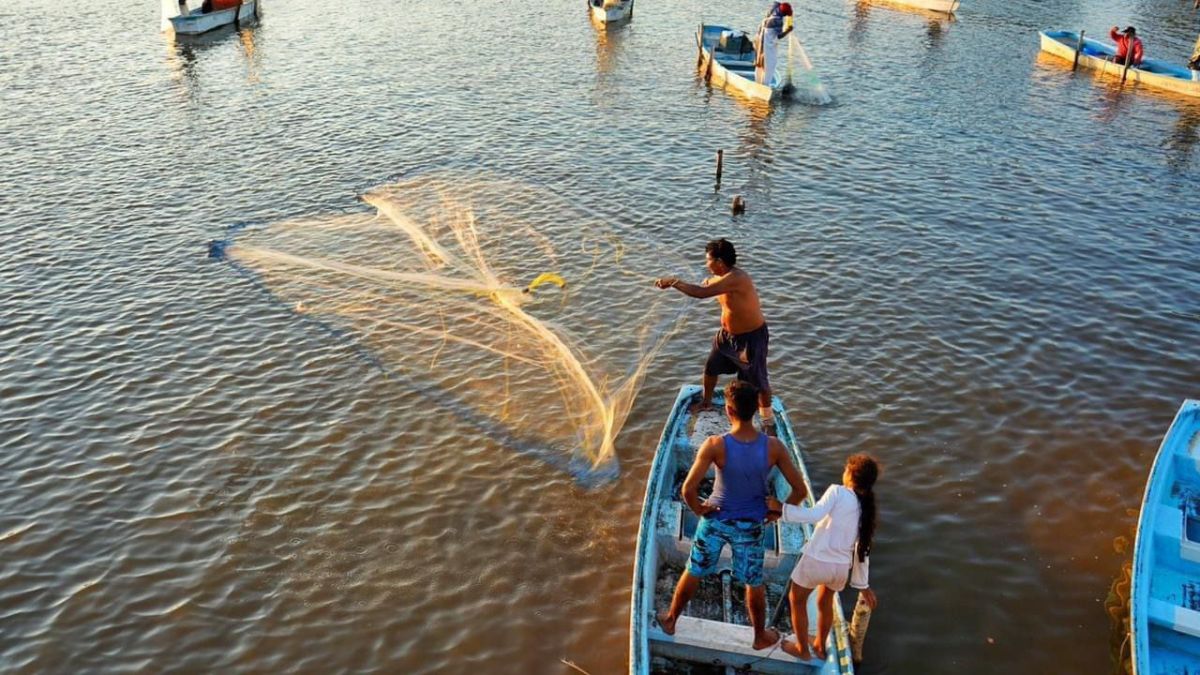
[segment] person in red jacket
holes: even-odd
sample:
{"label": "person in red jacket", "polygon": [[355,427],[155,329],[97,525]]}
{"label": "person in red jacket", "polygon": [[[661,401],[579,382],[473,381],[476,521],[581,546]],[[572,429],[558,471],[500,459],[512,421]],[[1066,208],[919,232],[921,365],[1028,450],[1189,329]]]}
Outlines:
{"label": "person in red jacket", "polygon": [[1141,65],[1143,58],[1143,45],[1141,39],[1136,37],[1136,31],[1133,26],[1129,26],[1123,31],[1119,31],[1117,26],[1113,26],[1110,31],[1110,38],[1116,42],[1116,53],[1114,61],[1119,64],[1125,64],[1127,55],[1132,45],[1132,59],[1130,63],[1135,66]]}

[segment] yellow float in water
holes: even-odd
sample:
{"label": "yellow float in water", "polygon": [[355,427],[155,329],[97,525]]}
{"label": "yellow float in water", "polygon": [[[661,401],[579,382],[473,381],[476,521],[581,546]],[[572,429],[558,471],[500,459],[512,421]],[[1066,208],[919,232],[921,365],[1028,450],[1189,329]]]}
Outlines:
{"label": "yellow float in water", "polygon": [[531,293],[539,286],[546,283],[552,283],[561,288],[565,287],[566,282],[559,274],[546,272],[539,275],[528,285],[524,291],[526,293]]}

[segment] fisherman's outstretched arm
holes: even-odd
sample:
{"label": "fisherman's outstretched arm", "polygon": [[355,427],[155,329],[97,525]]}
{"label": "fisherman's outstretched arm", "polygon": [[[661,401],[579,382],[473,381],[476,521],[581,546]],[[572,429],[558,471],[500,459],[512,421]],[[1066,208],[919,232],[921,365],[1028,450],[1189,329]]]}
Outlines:
{"label": "fisherman's outstretched arm", "polygon": [[662,289],[669,288],[674,288],[684,294],[694,298],[709,298],[727,293],[734,289],[737,282],[733,275],[728,275],[713,282],[702,285],[691,284],[674,277],[667,277],[656,280],[656,286]]}

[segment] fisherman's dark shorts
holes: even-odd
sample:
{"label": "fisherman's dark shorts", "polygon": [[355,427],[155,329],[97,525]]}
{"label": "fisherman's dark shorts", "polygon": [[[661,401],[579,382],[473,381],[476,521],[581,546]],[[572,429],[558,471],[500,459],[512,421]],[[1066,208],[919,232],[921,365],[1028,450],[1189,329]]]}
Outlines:
{"label": "fisherman's dark shorts", "polygon": [[770,390],[767,366],[769,335],[767,324],[765,322],[761,327],[753,331],[734,335],[722,329],[718,331],[713,340],[712,350],[706,362],[704,371],[706,375],[711,376],[736,373],[739,380],[749,382],[761,392]]}

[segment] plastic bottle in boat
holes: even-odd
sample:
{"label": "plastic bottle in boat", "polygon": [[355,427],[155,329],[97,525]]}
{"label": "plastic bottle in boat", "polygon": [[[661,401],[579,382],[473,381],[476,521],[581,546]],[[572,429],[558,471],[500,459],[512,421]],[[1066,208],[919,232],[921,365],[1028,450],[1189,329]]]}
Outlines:
{"label": "plastic bottle in boat", "polygon": [[863,656],[863,648],[872,610],[866,601],[864,595],[860,592],[855,606],[849,631],[853,663],[861,663]]}

